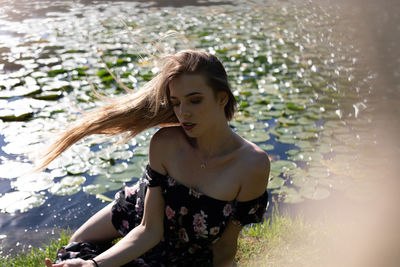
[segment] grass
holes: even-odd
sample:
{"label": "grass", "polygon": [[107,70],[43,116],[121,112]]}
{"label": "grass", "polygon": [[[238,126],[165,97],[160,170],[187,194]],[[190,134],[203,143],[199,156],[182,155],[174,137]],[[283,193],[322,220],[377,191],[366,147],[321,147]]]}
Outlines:
{"label": "grass", "polygon": [[324,262],[329,258],[326,249],[331,243],[333,232],[326,224],[314,222],[315,223],[306,223],[302,215],[292,219],[289,215],[280,215],[275,211],[272,216],[262,224],[256,224],[243,229],[240,235],[236,260],[239,266],[266,266],[270,267],[275,266],[329,266],[329,262]]}
{"label": "grass", "polygon": [[[286,214],[282,215],[275,211],[264,223],[253,225],[242,230],[238,243],[238,251],[235,259],[238,266],[266,266],[270,267],[275,266],[330,266],[329,262],[324,262],[327,240],[332,238],[332,231],[328,231],[326,225],[321,223],[306,223],[304,219],[300,216],[293,218]],[[68,243],[71,232],[67,230],[60,232],[60,238],[42,246],[41,248],[34,248],[27,252],[22,252],[13,257],[0,258],[0,266],[22,266],[26,267],[31,266],[43,266],[44,258],[48,257],[53,259],[58,248]]]}
{"label": "grass", "polygon": [[68,230],[64,230],[60,232],[60,239],[54,239],[50,241],[46,244],[44,244],[39,248],[33,248],[28,251],[19,253],[15,256],[0,257],[0,266],[15,267],[31,267],[44,266],[44,260],[46,257],[51,259],[55,258],[56,253],[58,248],[68,243],[70,237],[72,233]]}

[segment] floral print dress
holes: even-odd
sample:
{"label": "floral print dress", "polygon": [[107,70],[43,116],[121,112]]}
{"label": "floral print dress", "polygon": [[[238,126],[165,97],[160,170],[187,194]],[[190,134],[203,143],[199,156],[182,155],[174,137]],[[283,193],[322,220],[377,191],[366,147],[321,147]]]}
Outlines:
{"label": "floral print dress", "polygon": [[260,196],[252,200],[244,202],[234,201],[225,201],[213,198],[184,185],[167,175],[160,174],[147,165],[145,175],[136,184],[117,193],[115,203],[112,209],[112,223],[121,234],[125,235],[132,229],[140,223],[143,215],[144,201],[147,187],[153,187],[160,186],[165,200],[164,233],[164,238],[160,243],[137,259],[125,266],[212,266],[213,255],[210,246],[219,239],[230,220],[239,225],[261,222],[268,203],[268,195],[267,190]]}
{"label": "floral print dress", "polygon": [[[169,266],[175,267],[193,266],[197,267],[212,266],[213,258],[211,247],[221,236],[230,220],[235,224],[242,225],[261,222],[268,203],[268,195],[266,191],[260,196],[252,200],[244,202],[234,201],[225,201],[213,198],[184,185],[167,175],[160,174],[147,165],[145,175],[131,187],[126,187],[117,193],[111,212],[111,220],[115,228],[124,236],[131,230],[141,223],[144,209],[144,203],[147,187],[161,187],[165,203],[164,230],[164,237],[156,246],[139,257],[124,266],[143,267],[147,266],[152,267]],[[93,244],[73,242],[59,249],[55,263],[74,258],[90,259],[101,253],[105,249]]]}

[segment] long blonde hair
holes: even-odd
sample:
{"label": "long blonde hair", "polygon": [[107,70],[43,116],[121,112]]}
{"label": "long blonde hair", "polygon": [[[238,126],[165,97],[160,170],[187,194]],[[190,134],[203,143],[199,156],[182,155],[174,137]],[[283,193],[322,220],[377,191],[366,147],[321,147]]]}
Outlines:
{"label": "long blonde hair", "polygon": [[161,71],[151,80],[138,90],[133,90],[127,95],[113,99],[110,103],[95,110],[86,113],[76,122],[68,127],[54,143],[48,148],[47,152],[43,155],[41,163],[37,166],[36,170],[42,170],[57,157],[75,143],[87,136],[95,134],[105,134],[111,136],[124,133],[127,133],[126,141],[145,130],[157,126],[163,126],[176,125],[179,123],[173,111],[172,105],[169,100],[169,92],[168,85],[171,80],[184,73],[196,73],[204,75],[208,84],[214,91],[215,95],[220,91],[226,92],[228,96],[228,102],[225,107],[225,115],[228,120],[232,118],[235,110],[236,100],[231,91],[228,81],[226,72],[222,64],[217,57],[211,54],[204,52],[189,50],[185,50],[176,54],[163,57],[160,61],[160,67]]}

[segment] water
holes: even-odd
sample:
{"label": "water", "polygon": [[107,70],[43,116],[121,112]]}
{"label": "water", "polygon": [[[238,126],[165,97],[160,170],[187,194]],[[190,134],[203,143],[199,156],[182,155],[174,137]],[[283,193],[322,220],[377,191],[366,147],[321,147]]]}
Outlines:
{"label": "water", "polygon": [[[111,198],[124,185],[132,182],[143,173],[143,167],[147,160],[148,141],[155,129],[147,131],[125,145],[115,145],[98,137],[89,138],[75,146],[51,166],[47,176],[40,176],[32,180],[19,178],[32,162],[28,151],[40,151],[43,140],[51,138],[49,131],[60,129],[79,113],[73,106],[85,110],[99,104],[90,93],[89,79],[102,93],[116,95],[122,92],[115,83],[106,80],[108,74],[99,74],[106,61],[130,88],[139,88],[152,73],[152,67],[148,62],[155,46],[149,40],[154,42],[170,29],[180,32],[187,38],[169,39],[157,49],[169,51],[190,47],[215,52],[224,62],[240,106],[237,116],[232,125],[240,134],[262,146],[269,154],[274,164],[281,164],[282,168],[273,170],[271,176],[278,186],[268,189],[272,200],[282,208],[305,212],[309,218],[319,216],[318,210],[330,209],[334,213],[344,212],[338,203],[358,207],[366,197],[366,191],[354,192],[353,188],[362,188],[380,175],[380,169],[372,171],[364,166],[377,166],[363,151],[376,151],[377,132],[371,129],[376,119],[370,101],[377,70],[363,65],[364,60],[352,38],[355,28],[347,27],[350,16],[339,16],[345,9],[325,2],[271,1],[252,2],[232,1],[123,1],[119,2],[98,1],[0,1],[0,93],[0,114],[4,121],[0,123],[0,207],[0,239],[3,255],[38,245],[47,239],[57,237],[57,229],[69,228],[75,229],[107,203],[98,198]],[[73,179],[73,185],[62,184],[66,177]],[[66,194],[57,189],[58,184],[70,193]],[[355,209],[350,209],[342,214],[349,215]]]}

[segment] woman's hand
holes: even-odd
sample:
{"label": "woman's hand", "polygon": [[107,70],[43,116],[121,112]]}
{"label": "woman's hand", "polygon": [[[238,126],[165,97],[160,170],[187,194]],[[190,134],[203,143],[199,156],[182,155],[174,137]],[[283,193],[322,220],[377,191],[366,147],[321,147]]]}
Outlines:
{"label": "woman's hand", "polygon": [[47,258],[45,259],[46,267],[92,267],[94,266],[92,262],[91,261],[87,261],[80,259],[73,259],[61,262],[62,263],[52,264],[52,263],[50,259]]}

